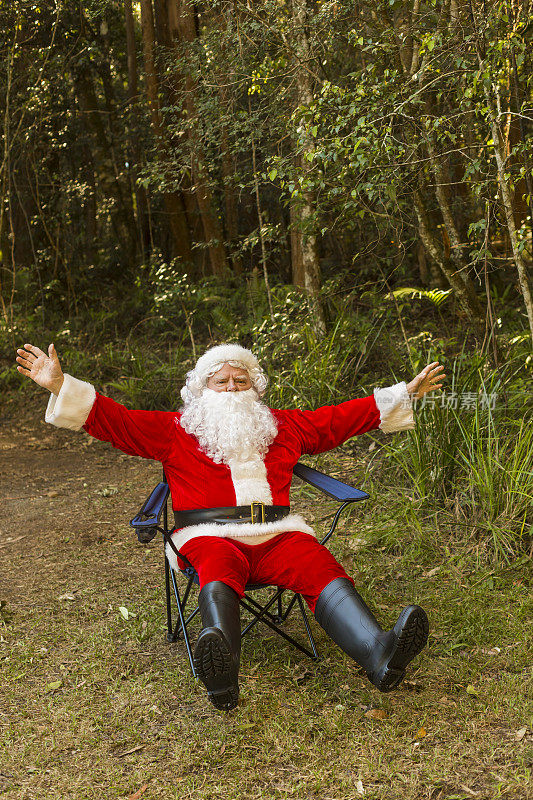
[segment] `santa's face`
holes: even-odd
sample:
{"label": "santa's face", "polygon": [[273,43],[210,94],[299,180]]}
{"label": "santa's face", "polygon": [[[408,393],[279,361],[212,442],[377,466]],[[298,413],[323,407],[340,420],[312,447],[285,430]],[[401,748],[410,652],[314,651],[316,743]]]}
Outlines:
{"label": "santa's face", "polygon": [[207,383],[207,388],[217,392],[225,392],[244,391],[249,390],[252,386],[248,372],[244,369],[225,363],[219,370],[208,378]]}
{"label": "santa's face", "polygon": [[[186,431],[196,437],[203,451],[217,463],[244,462],[264,457],[277,432],[276,421],[270,410],[260,400],[256,391],[252,386],[247,371],[236,368],[230,368],[244,375],[232,377],[225,369],[226,365],[212,377],[222,374],[220,388],[211,388],[208,384],[200,397],[194,398],[185,404],[181,415],[180,424]],[[242,379],[242,385],[236,382]]]}

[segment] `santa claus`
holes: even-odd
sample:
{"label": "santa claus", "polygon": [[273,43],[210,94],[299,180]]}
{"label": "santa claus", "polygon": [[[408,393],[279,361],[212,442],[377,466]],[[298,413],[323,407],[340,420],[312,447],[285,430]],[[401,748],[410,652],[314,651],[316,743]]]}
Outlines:
{"label": "santa claus", "polygon": [[[181,392],[183,407],[177,412],[131,410],[96,392],[92,385],[63,373],[53,344],[46,353],[29,343],[17,351],[18,371],[51,392],[45,419],[56,426],[84,431],[126,452],[162,462],[169,483],[176,524],[172,539],[177,549],[196,567],[200,582],[199,603],[203,627],[195,646],[194,659],[197,672],[216,708],[227,710],[237,706],[240,651],[239,601],[247,583],[272,584],[301,593],[320,625],[335,642],[365,670],[370,681],[382,692],[396,688],[403,678],[408,664],[426,645],[429,621],[423,609],[415,604],[404,608],[392,630],[383,630],[354,587],[354,582],[326,548],[317,542],[314,531],[299,514],[291,513],[289,495],[293,467],[302,455],[328,451],[356,435],[379,428],[386,433],[414,428],[411,399],[442,387],[443,367],[434,361],[406,386],[405,381],[384,389],[375,389],[372,395],[313,410],[273,410],[261,402],[268,380],[252,352],[236,344],[223,344],[210,349],[198,359]],[[181,566],[170,548],[167,555],[174,568]]]}

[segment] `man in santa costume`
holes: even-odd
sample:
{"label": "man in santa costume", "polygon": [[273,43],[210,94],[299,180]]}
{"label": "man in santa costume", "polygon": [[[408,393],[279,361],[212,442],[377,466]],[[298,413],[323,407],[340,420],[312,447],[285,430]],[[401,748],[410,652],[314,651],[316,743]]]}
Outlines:
{"label": "man in santa costume", "polygon": [[[408,385],[403,382],[385,389],[375,389],[372,395],[313,410],[272,410],[261,402],[268,380],[252,352],[236,344],[223,344],[210,349],[198,359],[181,392],[184,407],[177,412],[131,410],[96,392],[92,385],[63,373],[53,344],[47,353],[28,343],[17,351],[17,370],[51,392],[45,420],[59,427],[83,430],[125,452],[162,462],[169,483],[176,525],[172,540],[197,570],[200,582],[199,602],[203,628],[195,645],[194,664],[214,706],[226,710],[237,706],[240,647],[239,601],[247,583],[272,584],[301,593],[317,620],[330,637],[365,670],[370,681],[381,691],[390,691],[402,681],[408,663],[424,648],[428,635],[428,620],[424,610],[415,604],[404,608],[393,628],[385,632],[354,587],[354,583],[330,552],[316,540],[314,531],[299,514],[290,513],[289,496],[293,467],[302,455],[330,451],[353,436],[379,428],[386,433],[414,428],[411,398],[442,387],[443,369],[436,361],[428,366]],[[167,554],[173,568],[179,568],[175,554],[167,545]]]}

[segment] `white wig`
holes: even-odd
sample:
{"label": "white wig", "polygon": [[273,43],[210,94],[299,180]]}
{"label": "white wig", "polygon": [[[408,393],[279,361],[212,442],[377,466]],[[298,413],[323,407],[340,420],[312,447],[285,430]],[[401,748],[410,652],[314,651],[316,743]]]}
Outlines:
{"label": "white wig", "polygon": [[268,381],[267,377],[261,368],[257,359],[251,351],[238,345],[229,343],[215,346],[207,350],[197,361],[194,369],[187,373],[185,386],[181,390],[181,396],[184,402],[188,403],[194,398],[200,397],[207,384],[207,379],[220,370],[225,363],[243,369],[247,371],[253,387],[261,398],[265,393]]}

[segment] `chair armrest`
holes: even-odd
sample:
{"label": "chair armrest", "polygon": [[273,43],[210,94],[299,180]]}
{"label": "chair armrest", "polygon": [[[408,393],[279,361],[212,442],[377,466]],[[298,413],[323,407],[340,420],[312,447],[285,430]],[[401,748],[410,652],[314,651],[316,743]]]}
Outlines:
{"label": "chair armrest", "polygon": [[343,501],[355,501],[368,499],[369,495],[365,492],[345,484],[338,480],[300,462],[298,462],[293,469],[293,474],[300,478],[321,491],[336,500]]}
{"label": "chair armrest", "polygon": [[161,515],[169,494],[169,487],[167,483],[161,481],[154,489],[136,516],[129,522],[130,526],[136,529],[150,528],[157,526],[160,522]]}

